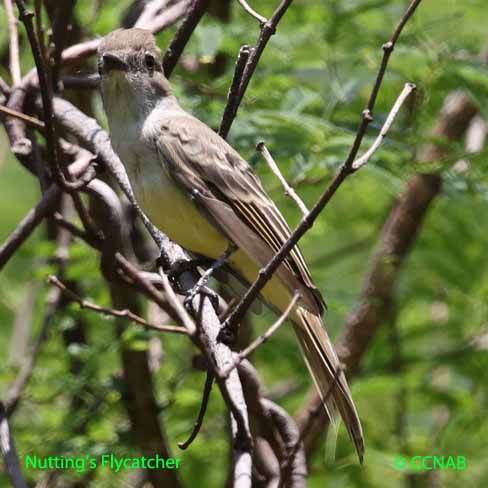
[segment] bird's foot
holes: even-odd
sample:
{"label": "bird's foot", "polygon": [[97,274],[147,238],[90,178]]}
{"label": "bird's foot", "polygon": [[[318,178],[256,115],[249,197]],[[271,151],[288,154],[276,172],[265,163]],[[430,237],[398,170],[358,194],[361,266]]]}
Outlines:
{"label": "bird's foot", "polygon": [[184,305],[187,310],[190,311],[192,307],[192,302],[196,295],[201,294],[209,299],[213,307],[217,311],[219,308],[219,296],[212,290],[206,286],[206,282],[208,281],[208,277],[202,276],[198,282],[189,290],[185,297],[184,301]]}
{"label": "bird's foot", "polygon": [[217,341],[226,345],[229,347],[233,347],[236,344],[237,340],[238,331],[238,327],[232,326],[225,321],[222,326],[219,332],[217,337]]}
{"label": "bird's foot", "polygon": [[176,283],[181,275],[186,272],[196,272],[198,267],[204,266],[208,266],[210,260],[202,257],[191,259],[180,259],[174,262],[169,269],[167,273],[168,277],[172,283]]}

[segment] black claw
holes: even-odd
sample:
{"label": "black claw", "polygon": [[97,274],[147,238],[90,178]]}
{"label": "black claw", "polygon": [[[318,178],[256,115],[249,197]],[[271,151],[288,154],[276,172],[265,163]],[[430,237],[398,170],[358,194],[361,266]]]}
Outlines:
{"label": "black claw", "polygon": [[235,343],[237,338],[235,330],[232,330],[226,323],[221,329],[217,337],[217,341],[226,345],[231,348]]}
{"label": "black claw", "polygon": [[191,271],[195,271],[200,266],[208,264],[208,259],[202,258],[197,258],[189,260],[185,259],[182,259],[175,261],[168,271],[168,277],[172,282],[177,281],[181,274],[185,272]]}
{"label": "black claw", "polygon": [[195,296],[200,293],[209,299],[211,303],[215,310],[218,310],[219,304],[219,298],[217,294],[212,290],[205,287],[205,283],[197,283],[187,294],[184,300],[184,304],[187,310],[191,309],[192,302]]}

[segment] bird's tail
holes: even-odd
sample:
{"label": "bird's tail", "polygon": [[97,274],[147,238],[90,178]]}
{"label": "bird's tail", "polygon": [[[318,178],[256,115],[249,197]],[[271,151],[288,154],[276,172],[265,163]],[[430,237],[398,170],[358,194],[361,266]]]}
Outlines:
{"label": "bird's tail", "polygon": [[312,313],[301,307],[298,307],[295,314],[294,329],[304,355],[307,366],[311,374],[329,417],[333,420],[337,412],[340,414],[351,439],[355,445],[360,462],[362,463],[364,451],[364,444],[362,428],[345,376],[343,372],[337,372],[339,361],[332,344],[322,324],[321,317]]}

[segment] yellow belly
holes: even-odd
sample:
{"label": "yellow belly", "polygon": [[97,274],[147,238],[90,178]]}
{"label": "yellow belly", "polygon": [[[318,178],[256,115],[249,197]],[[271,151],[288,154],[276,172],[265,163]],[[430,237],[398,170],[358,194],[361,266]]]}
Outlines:
{"label": "yellow belly", "polygon": [[[195,253],[214,259],[220,257],[228,247],[229,242],[204,216],[187,196],[171,181],[167,180],[162,171],[160,177],[134,185],[136,196],[142,208],[152,222],[165,234],[184,248]],[[286,308],[290,299],[290,292],[278,278],[273,277],[263,290],[262,294],[266,301],[280,310]],[[253,260],[242,251],[238,249],[229,259],[227,263],[230,267],[238,272],[247,282],[252,283],[257,276],[259,268]]]}

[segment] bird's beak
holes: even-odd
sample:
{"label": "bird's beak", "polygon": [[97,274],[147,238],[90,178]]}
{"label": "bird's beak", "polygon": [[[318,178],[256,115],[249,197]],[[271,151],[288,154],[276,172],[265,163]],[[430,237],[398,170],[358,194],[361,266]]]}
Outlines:
{"label": "bird's beak", "polygon": [[121,56],[113,53],[105,53],[102,55],[103,65],[103,70],[107,73],[111,71],[124,71],[122,72],[128,71],[128,64],[123,60]]}

